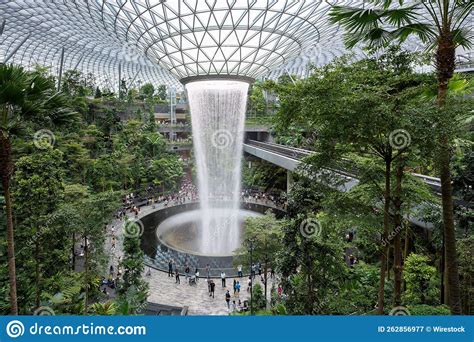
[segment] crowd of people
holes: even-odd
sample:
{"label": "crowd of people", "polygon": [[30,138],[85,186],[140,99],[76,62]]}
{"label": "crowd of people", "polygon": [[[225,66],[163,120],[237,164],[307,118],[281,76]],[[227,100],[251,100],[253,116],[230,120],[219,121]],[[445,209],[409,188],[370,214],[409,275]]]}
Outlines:
{"label": "crowd of people", "polygon": [[[168,262],[168,277],[174,277],[176,285],[181,284],[181,276],[184,269],[185,282],[192,286],[198,285],[199,278],[205,278],[207,283],[208,293],[209,297],[215,298],[216,286],[217,286],[215,280],[210,276],[211,272],[211,268],[209,264],[207,264],[202,275],[199,268],[194,268],[194,272],[190,272],[192,271],[190,266],[186,264],[182,267],[179,266],[175,260],[171,259]],[[242,301],[240,297],[243,275],[243,265],[237,265],[237,278],[233,278],[232,289],[233,293],[231,295],[231,290],[227,289],[228,286],[227,281],[228,277],[223,269],[220,274],[221,287],[226,290],[225,295],[226,306],[230,310],[232,307],[232,311],[243,311],[248,310],[248,301],[246,300]],[[255,281],[258,277],[263,287],[266,281],[261,263],[258,262],[251,265],[246,290],[249,294]],[[267,280],[273,280],[275,276],[274,270],[270,268]],[[277,291],[278,295],[282,297],[282,288],[279,284]]]}
{"label": "crowd of people", "polygon": [[271,204],[276,207],[282,209],[286,209],[287,204],[286,199],[275,194],[268,194],[264,192],[258,190],[250,189],[246,189],[241,192],[241,200],[244,202],[253,202],[262,203],[267,205]]}
{"label": "crowd of people", "polygon": [[186,123],[180,122],[172,123],[169,121],[161,120],[163,121],[158,121],[158,123],[160,126],[167,127],[191,127],[191,124],[187,122]]}
{"label": "crowd of people", "polygon": [[137,216],[140,212],[140,207],[145,206],[152,206],[153,208],[158,204],[165,204],[163,206],[183,204],[190,201],[196,201],[198,198],[198,194],[196,186],[189,180],[184,179],[178,192],[165,195],[162,192],[161,188],[151,185],[147,187],[144,191],[133,192],[125,196],[122,201],[122,208],[116,212],[115,218],[120,219],[124,219],[128,212]]}
{"label": "crowd of people", "polygon": [[[161,188],[151,185],[147,187],[144,191],[139,191],[128,194],[123,198],[123,205],[121,209],[117,211],[116,218],[123,220],[128,212],[138,216],[141,206],[151,206],[155,207],[156,204],[164,204],[164,206],[177,205],[199,200],[199,196],[197,188],[190,179],[184,179],[179,189],[176,193],[164,195]],[[241,201],[246,202],[259,203],[267,205],[271,205],[284,210],[287,205],[286,199],[276,194],[268,193],[259,190],[251,189],[246,189],[241,191]],[[217,201],[231,200],[231,196],[226,195],[216,196],[210,199]]]}
{"label": "crowd of people", "polygon": [[[116,214],[117,219],[124,220],[127,215],[131,214],[137,217],[140,212],[140,207],[145,206],[152,206],[153,208],[158,204],[162,204],[165,206],[178,205],[198,200],[198,189],[190,179],[184,179],[178,191],[172,194],[165,195],[160,191],[162,189],[152,185],[141,191],[134,192],[126,195],[123,199],[123,206]],[[197,285],[200,278],[207,278],[208,292],[210,297],[214,298],[215,294],[216,284],[210,275],[211,269],[209,263],[203,271],[202,275],[199,268],[195,268],[192,271],[190,266],[186,264],[180,266],[174,260],[169,260],[168,269],[168,276],[174,278],[176,284],[181,284],[181,277],[184,273],[185,282],[192,286]],[[240,292],[243,285],[241,280],[237,280],[243,278],[243,265],[237,265],[237,279],[233,278],[232,290],[226,290],[225,295],[226,307],[235,311],[248,310],[248,300],[240,300]],[[246,202],[260,203],[285,209],[287,200],[275,194],[270,194],[254,189],[246,189],[241,192],[241,201]],[[119,258],[117,266],[110,264],[108,276],[102,279],[101,288],[104,293],[109,297],[114,292],[117,282],[122,274]],[[249,292],[258,274],[261,284],[265,286],[265,278],[262,273],[262,264],[256,263],[250,267],[247,285],[247,292]],[[110,229],[109,234],[111,250],[114,250],[116,245],[115,226],[111,225],[108,229]],[[223,289],[227,288],[227,276],[224,270],[220,275],[221,285]],[[274,272],[270,269],[269,279],[274,279]],[[151,271],[149,269],[145,276],[151,276]],[[281,286],[277,292],[281,295]],[[220,198],[217,200],[225,200],[225,198]]]}

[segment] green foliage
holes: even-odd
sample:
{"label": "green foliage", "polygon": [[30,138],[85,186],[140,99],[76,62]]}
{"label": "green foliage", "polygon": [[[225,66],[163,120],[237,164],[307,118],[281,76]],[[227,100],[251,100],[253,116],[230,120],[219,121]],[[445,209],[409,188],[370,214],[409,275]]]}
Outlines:
{"label": "green foliage", "polygon": [[245,223],[244,240],[243,245],[235,253],[237,257],[236,258],[235,263],[239,263],[250,266],[250,249],[252,249],[253,258],[253,262],[260,261],[263,265],[264,269],[268,269],[275,266],[274,254],[281,249],[281,245],[282,229],[284,222],[277,219],[273,213],[269,210],[262,216],[247,218]]}
{"label": "green foliage", "polygon": [[436,306],[423,304],[419,304],[421,305],[408,305],[407,308],[410,314],[410,315],[421,316],[437,316],[435,315],[447,316],[451,314],[451,312],[449,307],[445,305]]}
{"label": "green foliage", "polygon": [[118,308],[117,304],[111,301],[108,301],[104,303],[94,303],[91,308],[94,315],[106,316],[110,316],[115,315],[118,310]]}
{"label": "green foliage", "polygon": [[157,91],[157,95],[159,99],[159,100],[164,101],[167,99],[167,89],[166,85],[159,85]]}
{"label": "green foliage", "polygon": [[249,112],[253,114],[255,116],[262,116],[266,114],[266,101],[262,87],[258,82],[255,82],[251,87],[249,99]]}
{"label": "green foliage", "polygon": [[411,253],[406,259],[404,267],[404,278],[406,285],[406,290],[403,295],[403,300],[407,305],[422,304],[439,304],[439,278],[435,267],[428,265],[429,260],[427,256]]}
{"label": "green foliage", "polygon": [[286,185],[287,178],[287,174],[286,170],[285,170],[265,161],[251,161],[251,167],[249,167],[249,164],[244,162],[242,164],[242,183],[245,187],[256,188],[261,188],[265,190],[270,189],[285,189]]}
{"label": "green foliage", "polygon": [[[130,234],[125,236],[124,235],[123,248],[124,255],[120,265],[124,270],[122,278],[117,291],[120,297],[120,301],[128,303],[128,313],[131,314],[137,313],[145,307],[147,296],[148,298],[148,283],[142,279],[142,274],[144,270],[144,256],[140,246],[140,237],[134,234]],[[129,221],[124,225],[137,224]]]}
{"label": "green foliage", "polygon": [[150,83],[145,83],[140,89],[140,94],[147,104],[152,105],[153,103],[153,98],[155,93],[155,89],[153,85]]}
{"label": "green foliage", "polygon": [[474,258],[474,252],[473,248],[474,244],[474,236],[471,231],[469,236],[464,237],[458,241],[458,254],[459,270],[461,290],[461,297],[464,304],[462,308],[463,314],[468,315],[474,314],[474,266],[473,262]]}
{"label": "green foliage", "polygon": [[262,287],[259,283],[257,283],[253,285],[252,294],[253,298],[252,299],[252,305],[254,310],[265,309],[266,305],[266,301],[264,295]]}
{"label": "green foliage", "polygon": [[[339,290],[339,294],[329,299],[328,305],[330,308],[329,313],[345,315],[360,314],[366,314],[373,311],[377,302],[379,275],[380,271],[378,267],[374,265],[370,265],[363,262],[359,262],[348,272],[347,276],[341,284]],[[386,293],[386,297],[390,298],[390,293]]]}
{"label": "green foliage", "polygon": [[396,41],[401,44],[410,36],[416,36],[430,47],[434,48],[441,41],[440,37],[448,32],[453,34],[454,47],[461,46],[468,48],[472,46],[472,34],[467,30],[468,24],[466,20],[474,8],[474,4],[470,1],[458,1],[454,0],[438,2],[421,2],[417,4],[413,4],[408,1],[386,1],[374,1],[370,7],[338,6],[333,6],[329,14],[333,22],[341,24],[345,29],[345,42],[348,47],[353,47],[359,43],[365,43],[372,48],[384,47],[391,42]]}

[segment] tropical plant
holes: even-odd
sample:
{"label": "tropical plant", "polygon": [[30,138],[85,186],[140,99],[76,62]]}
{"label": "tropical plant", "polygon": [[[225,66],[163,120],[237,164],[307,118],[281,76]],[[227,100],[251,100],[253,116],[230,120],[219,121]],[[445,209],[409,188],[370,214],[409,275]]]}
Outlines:
{"label": "tropical plant", "polygon": [[[438,79],[437,103],[439,107],[444,107],[448,96],[448,84],[453,75],[455,68],[455,56],[456,48],[460,46],[467,48],[471,47],[474,37],[474,32],[469,29],[470,19],[473,15],[474,2],[458,0],[423,0],[415,2],[400,0],[372,0],[369,7],[334,6],[329,13],[333,22],[339,23],[346,29],[345,40],[347,47],[353,47],[359,43],[367,43],[369,47],[376,48],[384,47],[393,41],[404,42],[409,36],[414,35],[427,45],[429,49],[435,50],[435,63]],[[456,248],[453,202],[453,195],[450,166],[451,152],[450,146],[452,137],[444,133],[439,140],[438,162],[442,188],[442,199],[445,251],[448,279],[449,302],[453,314],[461,314],[459,281]]]}
{"label": "tropical plant", "polygon": [[404,274],[404,278],[406,286],[406,290],[403,297],[404,302],[411,305],[418,304],[439,304],[439,292],[436,268],[428,264],[429,260],[428,256],[411,253],[407,258],[404,266],[405,270]]}
{"label": "tropical plant", "polygon": [[118,293],[122,300],[128,302],[129,306],[129,314],[137,313],[145,307],[147,296],[148,298],[148,283],[141,277],[144,270],[143,253],[140,246],[140,236],[141,228],[138,223],[127,219],[125,223],[123,247],[124,254],[123,259],[120,264],[120,266],[124,271],[122,279],[118,287]]}
{"label": "tropical plant", "polygon": [[241,248],[236,251],[238,263],[247,264],[250,268],[249,259],[250,250],[252,250],[253,261],[258,261],[262,263],[263,267],[264,283],[264,298],[267,298],[267,278],[270,267],[274,269],[276,267],[274,256],[281,247],[282,228],[284,221],[278,220],[271,211],[268,211],[264,216],[256,217],[251,217],[247,219],[245,225],[244,242]]}
{"label": "tropical plant", "polygon": [[19,137],[25,134],[23,128],[29,123],[36,123],[43,129],[55,125],[71,123],[77,118],[76,113],[68,109],[68,99],[62,94],[56,92],[54,80],[39,72],[26,72],[22,67],[0,64],[0,174],[5,200],[7,223],[8,262],[10,291],[10,302],[12,314],[18,314],[16,286],[15,254],[14,247],[14,233],[12,204],[10,192],[10,181],[14,171],[14,163],[12,153],[12,145],[15,137]]}

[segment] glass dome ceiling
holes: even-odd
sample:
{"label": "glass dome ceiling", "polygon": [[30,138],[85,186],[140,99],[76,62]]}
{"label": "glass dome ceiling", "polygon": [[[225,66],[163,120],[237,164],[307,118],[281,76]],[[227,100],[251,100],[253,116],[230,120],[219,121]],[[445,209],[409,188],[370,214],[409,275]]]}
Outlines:
{"label": "glass dome ceiling", "polygon": [[[119,74],[132,85],[148,82],[180,87],[180,79],[189,77],[207,75],[227,75],[276,78],[284,72],[303,76],[308,72],[310,64],[323,65],[346,52],[338,26],[329,23],[327,13],[330,8],[329,1],[271,0],[89,0],[0,0],[0,60],[32,67],[37,64],[50,67],[52,73],[59,74],[61,56],[64,62],[63,70],[79,70],[86,74],[92,74],[100,85],[116,88]],[[341,0],[338,4],[356,4],[362,0]]]}

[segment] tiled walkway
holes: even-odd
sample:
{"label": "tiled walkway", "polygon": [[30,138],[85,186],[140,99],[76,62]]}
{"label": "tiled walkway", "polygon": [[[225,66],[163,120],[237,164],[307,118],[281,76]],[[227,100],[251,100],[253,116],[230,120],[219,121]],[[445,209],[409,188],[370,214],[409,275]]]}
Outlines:
{"label": "tiled walkway", "polygon": [[[248,299],[249,301],[250,294],[247,290],[248,277],[235,279],[241,283],[241,289],[240,296],[234,296],[233,291],[233,278],[226,279],[226,287],[221,287],[221,279],[213,279],[216,284],[214,299],[208,295],[207,278],[199,278],[198,283],[191,286],[184,276],[180,277],[181,283],[176,285],[174,277],[170,277],[164,272],[151,269],[151,277],[146,277],[150,285],[149,297],[148,300],[155,303],[178,306],[188,306],[188,315],[226,315],[230,312],[226,307],[225,294],[228,289],[232,296],[231,305],[232,310],[232,300],[235,300],[237,304],[239,299],[243,302]],[[258,275],[255,279],[255,283],[260,283]],[[268,294],[271,288],[271,283],[269,280]]]}
{"label": "tiled walkway", "polygon": [[[226,279],[226,288],[221,287],[221,279],[213,279],[216,284],[214,299],[208,295],[207,278],[199,278],[197,284],[192,286],[188,283],[183,274],[180,278],[182,284],[176,284],[175,277],[168,277],[167,273],[150,268],[151,276],[143,276],[148,282],[150,287],[148,301],[154,303],[165,305],[178,306],[182,307],[187,306],[189,315],[228,315],[232,309],[232,301],[235,300],[238,304],[239,297],[242,303],[250,298],[250,294],[247,290],[248,282],[248,277],[236,278],[241,284],[240,296],[234,296],[233,291],[233,278]],[[116,273],[119,261],[119,257],[123,256],[122,247],[122,243],[123,239],[122,234],[124,221],[114,220],[107,228],[107,237],[105,246],[106,250],[110,252],[109,266],[112,264]],[[162,207],[162,205],[156,205],[155,210],[150,206],[142,208],[138,218]],[[225,298],[225,294],[228,289],[232,296],[231,303],[231,310],[228,310]],[[270,298],[272,282],[268,278],[269,282],[267,290]],[[254,284],[259,283],[263,286],[258,275],[255,278]],[[115,236],[115,248],[112,248],[112,236]],[[149,271],[148,266],[145,271]],[[130,218],[134,217],[129,214]]]}

